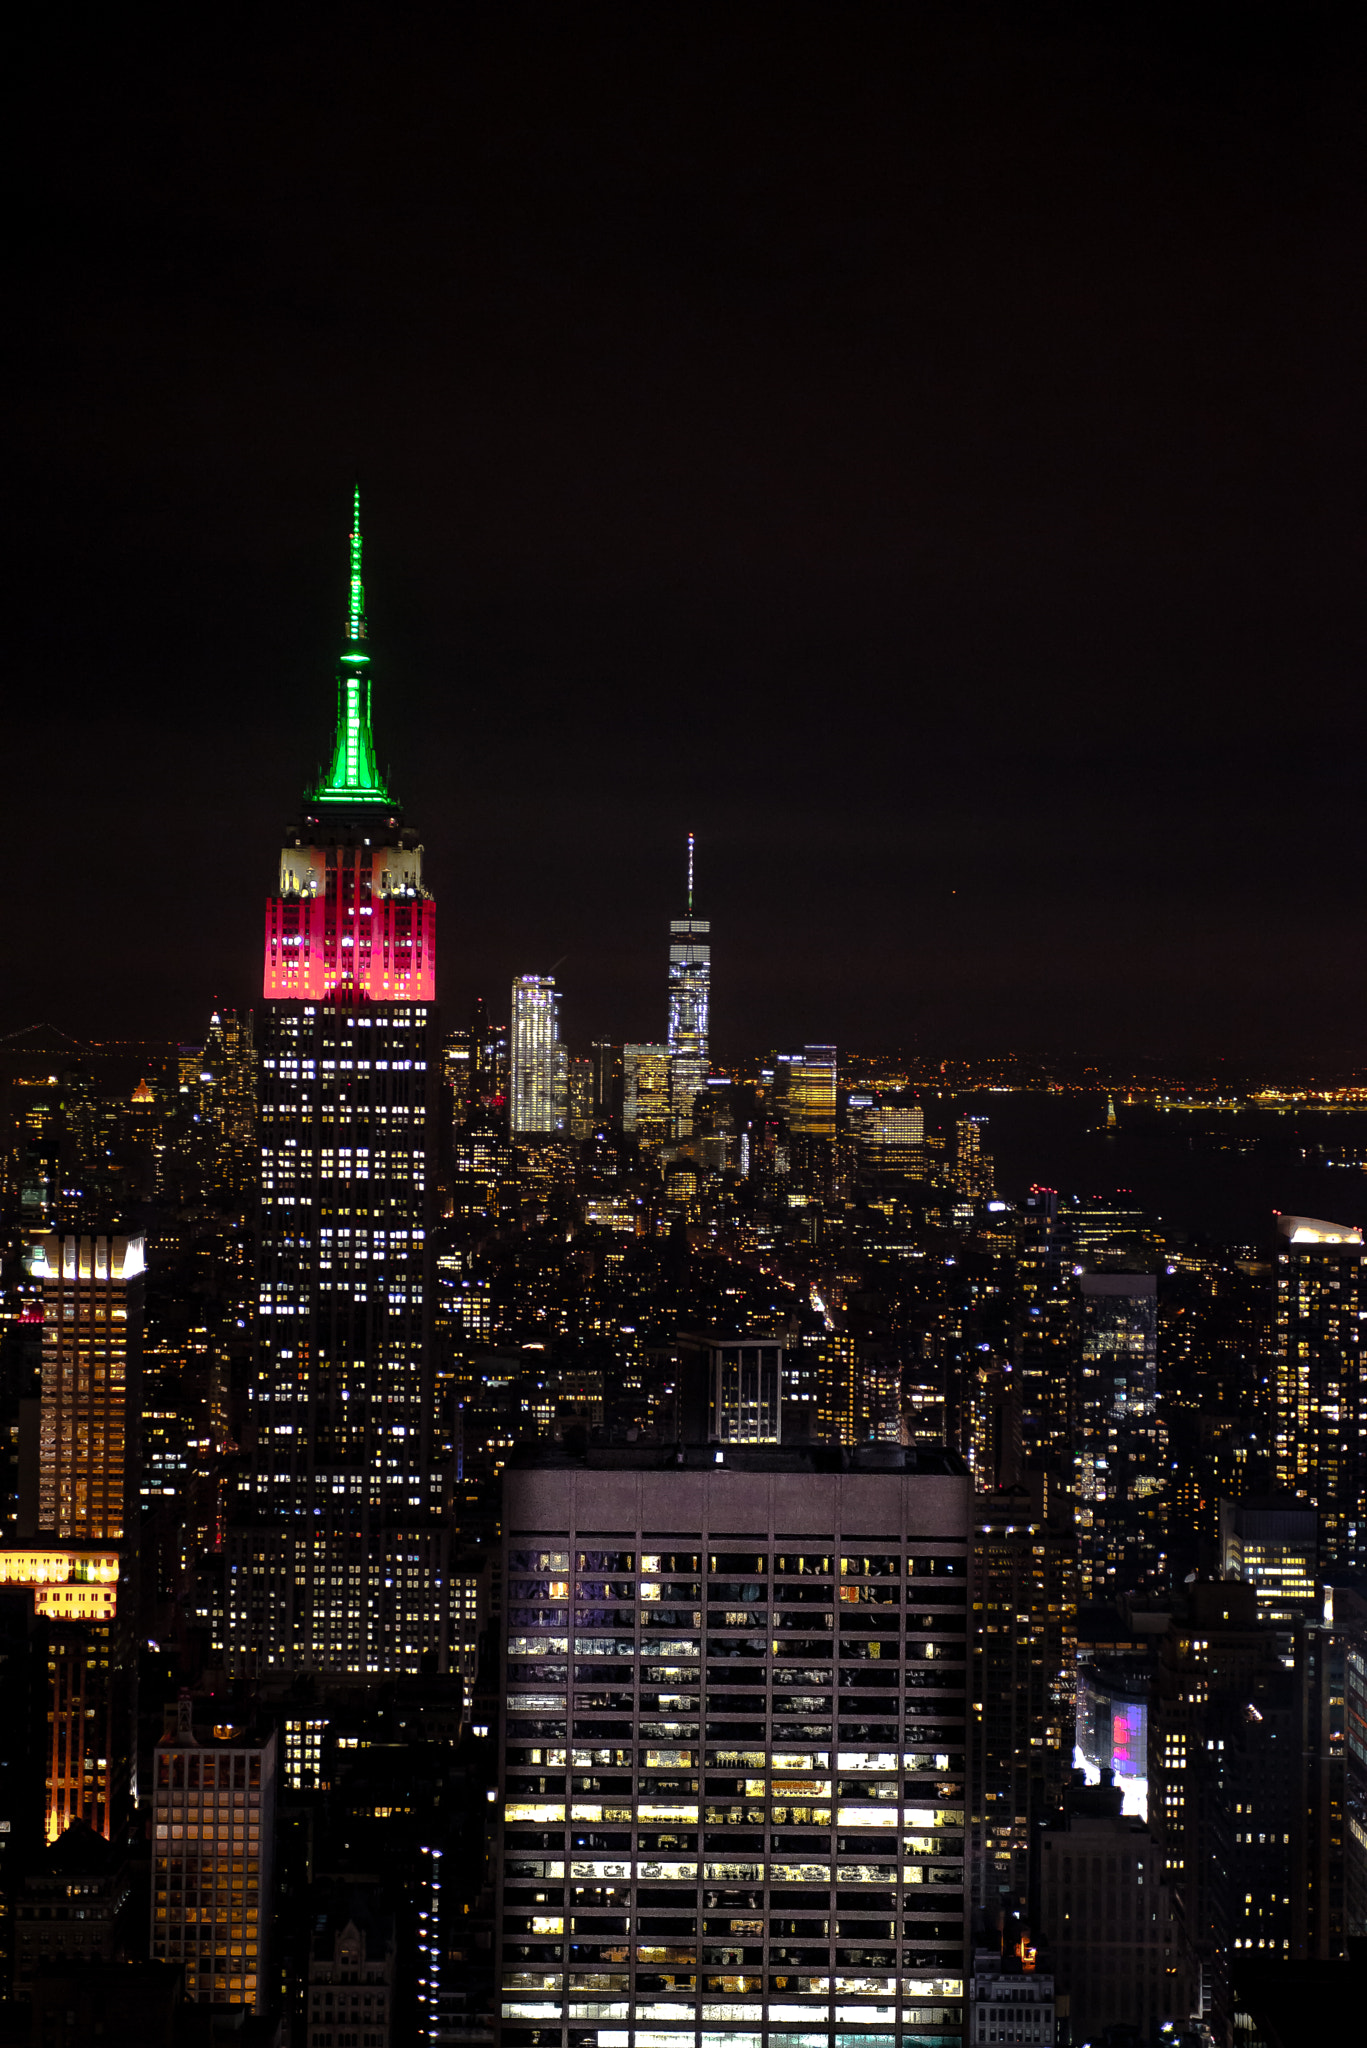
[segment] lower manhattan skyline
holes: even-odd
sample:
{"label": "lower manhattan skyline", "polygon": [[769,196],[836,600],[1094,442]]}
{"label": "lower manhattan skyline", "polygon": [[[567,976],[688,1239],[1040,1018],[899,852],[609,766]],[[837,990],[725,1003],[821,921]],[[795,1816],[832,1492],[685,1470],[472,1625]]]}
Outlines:
{"label": "lower manhattan skyline", "polygon": [[1367,1910],[1367,958],[1363,944],[1365,35],[1333,11],[1152,14],[807,5],[665,12],[586,7],[27,26],[20,53],[6,488],[10,911],[0,935],[0,2048],[153,2041],[198,2048],[1286,2048],[1355,2038]]}

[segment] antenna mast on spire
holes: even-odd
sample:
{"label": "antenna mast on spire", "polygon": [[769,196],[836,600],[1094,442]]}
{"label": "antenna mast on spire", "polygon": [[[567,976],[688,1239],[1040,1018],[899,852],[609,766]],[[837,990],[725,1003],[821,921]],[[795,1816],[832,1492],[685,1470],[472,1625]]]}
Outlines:
{"label": "antenna mast on spire", "polygon": [[687,909],[690,919],[693,913],[694,881],[694,835],[691,831],[688,835],[687,876]]}
{"label": "antenna mast on spire", "polygon": [[331,768],[310,793],[312,802],[393,805],[393,800],[378,770],[371,726],[371,686],[363,580],[359,483],[353,492],[353,519],[349,542],[350,572],[346,645],[341,655],[338,678],[337,729]]}
{"label": "antenna mast on spire", "polygon": [[362,578],[362,546],[359,483],[354,487],[353,510],[353,522],[350,538],[350,577],[348,623],[348,640],[353,645],[366,639],[365,599]]}

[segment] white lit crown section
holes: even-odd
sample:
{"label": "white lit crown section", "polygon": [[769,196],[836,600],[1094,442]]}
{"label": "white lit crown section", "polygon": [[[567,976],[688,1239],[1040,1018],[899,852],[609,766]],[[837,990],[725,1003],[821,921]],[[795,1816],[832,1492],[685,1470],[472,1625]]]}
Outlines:
{"label": "white lit crown section", "polygon": [[286,846],[281,851],[279,893],[284,897],[309,896],[322,893],[325,887],[326,873],[326,851],[316,846]]}
{"label": "white lit crown section", "polygon": [[422,894],[422,846],[409,847],[387,847],[376,849],[373,868],[373,885],[378,894],[415,897]]}
{"label": "white lit crown section", "polygon": [[[417,897],[422,895],[422,849],[421,845],[411,847],[377,846],[366,850],[370,862],[373,892],[379,896]],[[328,860],[326,847],[300,844],[283,847],[280,858],[279,892],[282,897],[314,896],[325,892]],[[362,853],[353,850],[351,859],[358,864]]]}

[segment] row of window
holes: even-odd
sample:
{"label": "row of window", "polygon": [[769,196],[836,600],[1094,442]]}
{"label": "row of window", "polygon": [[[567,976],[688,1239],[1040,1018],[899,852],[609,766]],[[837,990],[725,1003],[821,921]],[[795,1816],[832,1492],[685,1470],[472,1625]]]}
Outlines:
{"label": "row of window", "polygon": [[[967,1563],[964,1551],[945,1553],[850,1553],[839,1556],[840,1575],[845,1578],[895,1578],[903,1575],[966,1578]],[[654,1577],[702,1571],[760,1578],[769,1575],[770,1562],[766,1554],[756,1551],[707,1551],[705,1568],[702,1552],[640,1553],[640,1573]],[[571,1551],[518,1549],[508,1551],[508,1571],[539,1573],[568,1572]],[[834,1554],[819,1552],[776,1553],[772,1561],[774,1574],[831,1577]],[[603,1573],[636,1572],[636,1551],[578,1550],[574,1553],[578,1572]]]}
{"label": "row of window", "polygon": [[[826,1618],[833,1609],[894,1610],[916,1605],[963,1614],[966,1608],[966,1586],[913,1584],[905,1593],[898,1583],[775,1584],[771,1591],[762,1581],[738,1582],[713,1578],[706,1581],[705,1601],[710,1611],[726,1605],[742,1616],[763,1614],[772,1604],[786,1612],[810,1608]],[[661,1619],[669,1611],[696,1609],[704,1600],[704,1581],[642,1581],[638,1592],[630,1580],[579,1580],[574,1597],[576,1611],[611,1612],[620,1607],[629,1622],[639,1599],[643,1621]],[[564,1617],[570,1601],[565,1582],[512,1579],[508,1596],[513,1603],[537,1603],[530,1608],[514,1607],[514,1612]],[[285,1292],[289,1283],[281,1283],[278,1291]]]}

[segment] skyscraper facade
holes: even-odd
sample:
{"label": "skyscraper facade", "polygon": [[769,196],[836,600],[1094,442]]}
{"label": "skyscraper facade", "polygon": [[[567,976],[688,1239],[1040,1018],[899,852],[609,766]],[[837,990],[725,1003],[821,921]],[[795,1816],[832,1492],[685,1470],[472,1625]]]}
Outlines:
{"label": "skyscraper facade", "polygon": [[136,1604],[130,1577],[125,1576],[120,1600],[121,1559],[118,1550],[84,1544],[49,1544],[0,1551],[0,1590],[23,1587],[31,1593],[33,1610],[46,1629],[42,1809],[45,1840],[54,1842],[78,1819],[106,1837],[114,1836],[128,1814],[135,1737]]}
{"label": "skyscraper facade", "polygon": [[694,835],[688,834],[687,910],[684,918],[671,920],[670,937],[667,1038],[671,1056],[671,1111],[673,1135],[686,1136],[692,1134],[695,1098],[706,1088],[709,1069],[710,922],[694,916]]}
{"label": "skyscraper facade", "polygon": [[654,1144],[666,1140],[671,1133],[673,1114],[673,1056],[668,1045],[627,1043],[622,1047],[623,1095],[622,1125],[625,1131],[636,1134],[643,1144]]}
{"label": "skyscraper facade", "polygon": [[1274,1456],[1277,1487],[1317,1505],[1320,1515],[1321,1562],[1329,1566],[1367,1564],[1367,1386],[1363,1386],[1364,1313],[1367,1309],[1367,1256],[1361,1228],[1315,1218],[1285,1215],[1278,1217]]}
{"label": "skyscraper facade", "polygon": [[1024,1232],[1017,1259],[1017,1299],[1012,1345],[1015,1375],[1021,1398],[1023,1454],[1028,1465],[1060,1475],[1071,1474],[1073,1454],[1069,1418],[1069,1401],[1076,1347],[1077,1293],[1070,1260],[1065,1257],[1064,1227],[1056,1190],[1034,1185],[1023,1202]]}
{"label": "skyscraper facade", "polygon": [[43,1286],[43,1353],[40,1406],[37,1534],[41,1542],[119,1544],[132,1535],[129,1504],[137,1498],[135,1464],[138,1372],[143,1299],[144,1246],[141,1237],[48,1235],[39,1241],[31,1269]]}
{"label": "skyscraper facade", "polygon": [[277,1734],[254,1739],[222,1723],[213,1733],[193,1730],[191,1697],[182,1694],[175,1724],[156,1745],[153,1778],[153,1861],[151,1957],[182,1967],[189,2000],[264,2010],[269,1998],[268,1949],[272,1912],[272,1877]]}
{"label": "skyscraper facade", "polygon": [[815,1139],[834,1142],[837,1126],[838,1062],[835,1046],[806,1045],[801,1054],[780,1055],[780,1064],[787,1067],[787,1101],[789,1126],[793,1139]]}
{"label": "skyscraper facade", "polygon": [[561,1126],[557,1111],[559,1048],[558,994],[553,976],[523,975],[512,984],[510,1067],[511,1071],[510,1129],[514,1135],[553,1133]]}
{"label": "skyscraper facade", "polygon": [[1058,1806],[1074,1738],[1076,1669],[1074,1557],[1075,1542],[1065,1496],[1041,1473],[1030,1473],[1023,1482],[974,1496],[975,1614],[981,1614],[972,1642],[972,1710],[978,1726],[972,1759],[970,1832],[975,1900],[991,1917],[1003,1908],[1023,1912],[1028,1905],[1031,1854],[1038,1829]]}
{"label": "skyscraper facade", "polygon": [[775,1443],[781,1440],[785,1355],[780,1341],[756,1342],[738,1341],[712,1345],[708,1351],[712,1406],[712,1432],[720,1442]]}
{"label": "skyscraper facade", "polygon": [[925,1136],[924,1112],[921,1106],[890,1103],[871,1106],[862,1112],[857,1126],[862,1143],[881,1150],[899,1151],[923,1146]]}
{"label": "skyscraper facade", "polygon": [[982,1127],[986,1119],[976,1116],[959,1118],[956,1125],[956,1158],[953,1177],[956,1190],[963,1200],[974,1201],[987,1198],[992,1192],[992,1162],[982,1146]]}
{"label": "skyscraper facade", "polygon": [[1080,1278],[1080,1321],[1072,1407],[1080,1599],[1103,1599],[1134,1589],[1160,1569],[1166,1556],[1167,1501],[1163,1456],[1165,1437],[1157,1406],[1157,1294],[1155,1277],[1147,1274],[1093,1273]]}
{"label": "skyscraper facade", "polygon": [[878,1447],[731,1445],[513,1461],[505,1476],[506,1643],[500,1951],[504,2048],[619,2048],[624,2036],[655,2048],[741,2043],[955,2044],[962,2039],[967,1922],[965,1879],[965,1666],[969,1549],[968,1480],[952,1453]]}
{"label": "skyscraper facade", "polygon": [[434,997],[435,907],[422,882],[422,844],[378,773],[370,720],[370,674],[357,496],[351,541],[351,587],[331,766],[310,791],[281,853],[279,887],[267,907],[263,1009],[258,1032],[260,1181],[258,1372],[252,1392],[255,1456],[230,1540],[225,1649],[235,1669],[306,1664],[361,1673],[392,1669],[402,1629],[381,1636],[370,1582],[397,1539],[423,1545],[434,1498],[430,1455],[432,1299],[429,1236],[434,1191],[438,1060]]}

